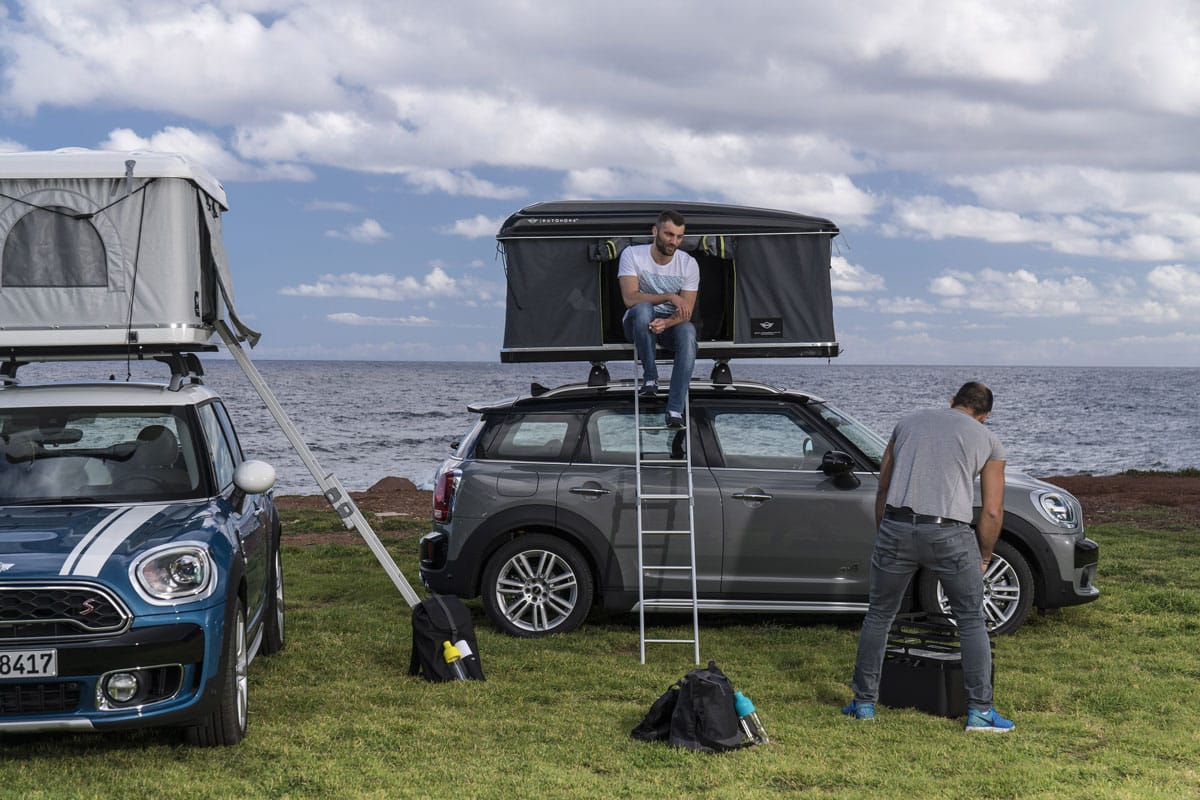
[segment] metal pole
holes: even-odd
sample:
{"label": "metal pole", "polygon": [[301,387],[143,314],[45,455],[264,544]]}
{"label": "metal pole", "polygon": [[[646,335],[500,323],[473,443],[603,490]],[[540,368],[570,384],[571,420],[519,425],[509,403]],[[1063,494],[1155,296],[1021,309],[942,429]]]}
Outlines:
{"label": "metal pole", "polygon": [[325,473],[269,387],[224,320],[216,320],[215,327],[225,344],[295,450],[331,505],[341,518],[346,528],[356,528],[408,604],[415,607],[420,599],[338,478],[331,473]]}

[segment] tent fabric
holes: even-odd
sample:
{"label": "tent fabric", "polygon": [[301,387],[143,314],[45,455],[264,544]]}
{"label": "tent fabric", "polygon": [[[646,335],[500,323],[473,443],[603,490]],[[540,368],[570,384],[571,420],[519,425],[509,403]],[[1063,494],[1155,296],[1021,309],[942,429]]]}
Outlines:
{"label": "tent fabric", "polygon": [[614,278],[619,255],[626,245],[650,242],[650,229],[663,208],[674,208],[686,217],[686,235],[681,248],[698,258],[702,274],[697,321],[700,357],[830,357],[838,354],[833,320],[830,269],[832,240],[839,231],[829,220],[782,211],[698,203],[566,201],[532,205],[510,216],[497,236],[504,254],[508,291],[502,362],[631,359],[632,349],[619,326],[624,307]]}
{"label": "tent fabric", "polygon": [[220,215],[225,208],[224,192],[217,181],[181,157],[161,154],[130,154],[72,150],[63,152],[0,154],[0,347],[205,344],[212,336],[214,321],[226,314],[242,338],[257,341],[257,334],[239,321],[233,308],[231,273],[221,238]]}

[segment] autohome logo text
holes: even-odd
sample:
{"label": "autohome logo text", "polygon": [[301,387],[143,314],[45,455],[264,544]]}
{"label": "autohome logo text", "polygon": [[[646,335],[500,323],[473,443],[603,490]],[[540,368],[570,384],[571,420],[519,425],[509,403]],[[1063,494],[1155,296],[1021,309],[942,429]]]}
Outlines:
{"label": "autohome logo text", "polygon": [[579,218],[567,217],[545,217],[533,219],[533,221],[540,224],[552,224],[575,223],[579,221]]}

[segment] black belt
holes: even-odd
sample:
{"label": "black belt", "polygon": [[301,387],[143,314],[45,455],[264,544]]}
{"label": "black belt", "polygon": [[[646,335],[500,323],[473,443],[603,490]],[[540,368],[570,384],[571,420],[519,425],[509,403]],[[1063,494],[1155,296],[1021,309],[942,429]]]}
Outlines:
{"label": "black belt", "polygon": [[961,525],[966,523],[950,518],[915,513],[911,508],[904,507],[898,508],[887,506],[884,512],[884,517],[896,521],[907,522],[911,524],[940,525]]}

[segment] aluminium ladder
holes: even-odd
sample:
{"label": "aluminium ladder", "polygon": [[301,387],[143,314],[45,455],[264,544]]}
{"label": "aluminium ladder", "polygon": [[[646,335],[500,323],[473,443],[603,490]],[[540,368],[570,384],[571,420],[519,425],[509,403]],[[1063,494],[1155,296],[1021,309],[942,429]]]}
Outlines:
{"label": "aluminium ladder", "polygon": [[[635,377],[633,382],[635,437],[635,470],[636,492],[640,660],[645,665],[646,644],[693,644],[695,664],[700,664],[694,494],[691,458],[690,425],[692,420],[689,395],[685,395],[685,426],[680,429],[668,428],[664,422],[657,425],[643,425],[640,406],[641,364],[635,353]],[[645,617],[646,603],[645,580],[647,575],[686,572],[690,580],[690,608],[692,615],[692,637],[688,639],[666,638],[647,638]],[[648,566],[645,562],[645,544],[647,537],[664,541],[663,556],[665,561],[668,548],[665,543],[674,537],[686,536],[688,540],[687,563]],[[648,504],[686,504],[687,528],[646,529],[644,508]],[[644,458],[643,453],[643,433],[671,430],[683,446],[672,446],[668,452],[669,458]],[[661,477],[674,470],[682,470],[686,477],[686,494],[675,491],[647,491],[644,483],[647,470]]]}

